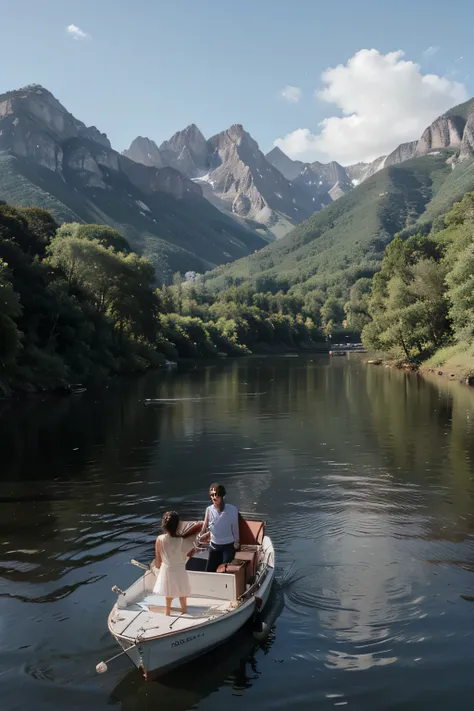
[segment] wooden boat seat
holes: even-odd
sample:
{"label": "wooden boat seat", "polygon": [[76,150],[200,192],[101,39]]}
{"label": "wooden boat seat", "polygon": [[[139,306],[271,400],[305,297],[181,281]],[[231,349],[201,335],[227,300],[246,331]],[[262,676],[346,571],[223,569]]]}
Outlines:
{"label": "wooden boat seat", "polygon": [[246,520],[239,516],[239,526],[240,544],[241,546],[250,545],[260,545],[263,541],[265,530],[265,523],[262,521],[252,521]]}
{"label": "wooden boat seat", "polygon": [[[240,546],[254,545],[261,545],[265,534],[265,521],[252,521],[244,519],[239,513],[239,526]],[[178,527],[178,534],[185,532],[187,536],[197,534],[201,529],[203,521],[181,521]]]}
{"label": "wooden boat seat", "polygon": [[[239,532],[241,549],[235,553],[234,562],[241,561],[248,563],[245,568],[246,584],[252,584],[255,578],[258,559],[258,553],[257,548],[262,544],[265,532],[265,521],[254,521],[246,520],[239,513]],[[195,551],[191,550],[188,554],[188,559],[187,570],[205,570],[205,560],[194,561]],[[191,532],[196,533],[201,531],[202,521],[196,522],[182,521],[177,531],[185,529],[188,534]],[[220,566],[217,572],[222,572]]]}

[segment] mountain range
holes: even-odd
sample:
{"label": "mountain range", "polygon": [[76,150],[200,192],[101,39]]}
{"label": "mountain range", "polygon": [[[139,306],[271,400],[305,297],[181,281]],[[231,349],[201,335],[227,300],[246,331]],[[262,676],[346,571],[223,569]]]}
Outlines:
{"label": "mountain range", "polygon": [[[474,190],[474,98],[446,112],[426,128],[419,140],[399,146],[395,151],[369,164],[361,164],[344,169],[349,179],[360,182],[323,210],[316,213],[286,236],[255,254],[231,264],[217,268],[207,276],[208,283],[218,288],[230,283],[252,282],[261,290],[298,290],[304,293],[315,290],[333,293],[338,299],[347,297],[350,286],[360,278],[370,277],[379,269],[385,248],[397,232],[412,234],[418,231],[427,231],[437,216],[448,211],[454,202],[460,200],[466,192]],[[295,165],[276,150],[271,155],[283,170],[300,170],[293,183],[311,170],[312,165]]]}
{"label": "mountain range", "polygon": [[423,133],[420,139],[401,144],[388,155],[381,156],[368,163],[363,162],[345,167],[334,161],[328,164],[314,163],[306,163],[291,159],[277,147],[267,154],[267,160],[280,170],[287,179],[297,182],[307,182],[307,176],[311,174],[318,176],[323,183],[334,187],[338,182],[341,186],[341,192],[332,198],[338,197],[384,168],[424,155],[441,148],[459,148],[459,157],[463,159],[473,155],[474,99],[457,106],[435,120]]}
{"label": "mountain range", "polygon": [[[435,121],[423,134],[419,140],[401,144],[388,155],[381,156],[369,163],[360,163],[344,167],[335,161],[325,164],[318,161],[307,163],[291,159],[277,146],[264,156],[256,143],[241,125],[235,125],[207,140],[196,125],[192,124],[158,146],[151,138],[137,137],[123,154],[135,161],[158,168],[173,167],[202,186],[206,197],[225,213],[250,219],[269,228],[276,237],[281,237],[292,228],[349,191],[382,169],[427,154],[436,149],[449,147],[460,148],[460,157],[471,154],[470,142],[463,138],[470,106],[469,102],[465,105],[457,107]],[[274,173],[269,166],[275,168],[279,174]],[[467,126],[467,136],[471,129]]]}
{"label": "mountain range", "polygon": [[175,168],[166,166],[157,169],[131,160],[112,149],[107,136],[94,127],[87,127],[68,112],[50,92],[37,84],[0,95],[0,199],[15,205],[34,205],[51,210],[58,221],[72,221],[107,224],[121,231],[135,250],[153,261],[158,279],[169,280],[176,271],[205,271],[218,264],[244,256],[267,244],[267,240],[252,227],[236,220],[217,209],[204,197],[202,188]]}
{"label": "mountain range", "polygon": [[324,285],[348,274],[371,273],[378,268],[383,250],[394,234],[420,221],[432,219],[474,186],[472,168],[474,151],[474,99],[452,109],[429,125],[418,140],[400,145],[393,152],[368,163],[345,166],[335,163],[293,161],[277,147],[264,155],[251,135],[238,123],[207,139],[194,123],[158,146],[152,139],[138,136],[122,154],[112,148],[106,134],[77,120],[45,87],[33,85],[0,95],[0,199],[19,205],[37,205],[51,210],[58,220],[106,223],[121,231],[135,250],[151,259],[160,280],[169,281],[174,271],[213,271],[210,280],[262,278],[288,285],[306,283]]}
{"label": "mountain range", "polygon": [[173,167],[202,187],[204,195],[223,212],[246,221],[251,220],[253,225],[271,230],[274,236],[281,236],[331,201],[326,190],[306,191],[303,185],[295,184],[285,177],[279,169],[271,164],[260,150],[257,143],[239,123],[206,140],[196,125],[192,124],[158,147],[150,138],[137,137],[123,154],[134,161],[157,168]]}

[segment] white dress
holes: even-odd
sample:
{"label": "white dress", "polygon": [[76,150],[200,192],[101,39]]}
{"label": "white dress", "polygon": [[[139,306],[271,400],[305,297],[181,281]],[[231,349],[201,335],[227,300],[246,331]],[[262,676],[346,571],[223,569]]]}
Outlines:
{"label": "white dress", "polygon": [[190,586],[188,573],[185,567],[187,559],[186,554],[193,548],[193,544],[190,540],[178,536],[174,537],[167,534],[163,534],[159,536],[161,557],[162,561],[153,590],[153,592],[172,598],[186,597],[190,595]]}

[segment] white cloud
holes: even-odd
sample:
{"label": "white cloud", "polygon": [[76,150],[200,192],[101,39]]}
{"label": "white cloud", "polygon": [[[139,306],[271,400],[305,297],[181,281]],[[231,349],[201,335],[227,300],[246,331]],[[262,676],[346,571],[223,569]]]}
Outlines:
{"label": "white cloud", "polygon": [[327,70],[322,75],[324,88],[316,94],[319,99],[337,106],[343,115],[326,118],[319,124],[317,132],[313,133],[307,128],[300,128],[284,137],[275,140],[274,145],[279,147],[291,157],[306,160],[336,160],[346,165],[360,161],[369,161],[392,151],[401,143],[419,138],[424,129],[438,116],[451,107],[468,99],[464,84],[433,74],[422,74],[418,64],[401,58],[405,55],[401,50],[383,55],[377,50],[363,49],[355,54],[347,63]]}
{"label": "white cloud", "polygon": [[71,35],[75,40],[82,40],[82,41],[91,39],[91,36],[85,32],[77,26],[73,24],[69,24],[66,29],[67,33]]}
{"label": "white cloud", "polygon": [[439,46],[430,46],[425,50],[424,50],[423,54],[425,57],[429,57],[435,55],[439,50]]}
{"label": "white cloud", "polygon": [[302,94],[301,88],[295,86],[287,85],[281,92],[281,96],[286,100],[291,103],[297,103],[300,101]]}

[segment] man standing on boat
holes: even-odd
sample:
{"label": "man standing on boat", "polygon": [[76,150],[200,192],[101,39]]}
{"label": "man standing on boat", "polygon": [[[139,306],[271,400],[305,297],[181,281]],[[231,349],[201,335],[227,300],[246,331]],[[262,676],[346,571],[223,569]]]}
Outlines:
{"label": "man standing on boat", "polygon": [[210,533],[210,541],[209,556],[205,572],[216,572],[219,565],[223,563],[229,563],[233,560],[235,552],[240,548],[239,535],[239,513],[237,507],[224,501],[226,493],[224,485],[215,483],[210,486],[211,505],[207,507],[204,521],[201,531],[201,537],[208,529]]}

